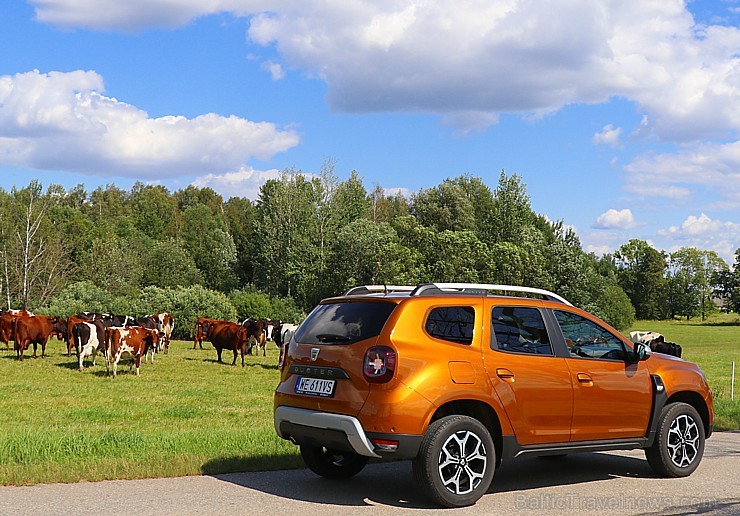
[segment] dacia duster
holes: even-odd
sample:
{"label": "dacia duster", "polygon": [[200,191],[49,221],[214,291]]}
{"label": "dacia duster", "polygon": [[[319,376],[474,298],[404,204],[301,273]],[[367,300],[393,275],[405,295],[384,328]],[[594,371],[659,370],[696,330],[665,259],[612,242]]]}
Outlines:
{"label": "dacia duster", "polygon": [[713,425],[713,399],[699,366],[631,342],[615,329],[548,290],[516,286],[447,283],[409,287],[367,286],[354,288],[342,296],[323,300],[300,326],[283,354],[280,382],[274,397],[274,425],[279,436],[299,445],[303,460],[312,471],[326,478],[347,478],[360,472],[370,458],[411,459],[414,478],[423,492],[439,505],[450,507],[472,505],[487,491],[501,459],[611,450],[644,449],[650,466],[660,475],[679,478],[691,474],[698,466]]}

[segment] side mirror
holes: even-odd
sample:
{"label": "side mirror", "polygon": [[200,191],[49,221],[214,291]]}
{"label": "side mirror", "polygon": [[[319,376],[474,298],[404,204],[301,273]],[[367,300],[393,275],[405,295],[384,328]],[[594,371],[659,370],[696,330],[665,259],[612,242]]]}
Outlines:
{"label": "side mirror", "polygon": [[650,348],[643,343],[636,343],[632,352],[627,352],[628,358],[629,363],[636,363],[640,361],[643,361],[648,359],[651,353]]}

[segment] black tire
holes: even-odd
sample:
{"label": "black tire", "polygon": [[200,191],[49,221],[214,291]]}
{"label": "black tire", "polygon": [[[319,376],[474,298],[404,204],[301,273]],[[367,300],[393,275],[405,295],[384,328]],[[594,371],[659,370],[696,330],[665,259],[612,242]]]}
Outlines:
{"label": "black tire", "polygon": [[301,455],[307,467],[320,476],[331,479],[344,479],[352,477],[361,471],[367,463],[370,458],[355,453],[349,452],[330,450],[323,447],[300,445],[300,451]]}
{"label": "black tire", "polygon": [[413,460],[412,466],[414,479],[422,491],[437,504],[448,508],[471,506],[488,490],[496,469],[496,453],[493,441],[487,428],[479,421],[468,416],[454,415],[437,420],[429,426],[423,438],[418,456]]}
{"label": "black tire", "polygon": [[690,475],[698,466],[703,455],[705,444],[705,434],[702,420],[695,408],[685,403],[673,403],[664,407],[661,413],[657,429],[657,433],[653,445],[645,450],[647,460],[653,470],[661,476],[670,477],[684,477]]}

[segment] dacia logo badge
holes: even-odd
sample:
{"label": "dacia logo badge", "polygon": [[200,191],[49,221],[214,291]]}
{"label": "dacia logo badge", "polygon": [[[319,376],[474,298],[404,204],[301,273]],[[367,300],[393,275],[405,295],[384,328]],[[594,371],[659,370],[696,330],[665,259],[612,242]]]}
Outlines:
{"label": "dacia logo badge", "polygon": [[316,361],[318,357],[320,350],[319,348],[311,348],[311,361]]}

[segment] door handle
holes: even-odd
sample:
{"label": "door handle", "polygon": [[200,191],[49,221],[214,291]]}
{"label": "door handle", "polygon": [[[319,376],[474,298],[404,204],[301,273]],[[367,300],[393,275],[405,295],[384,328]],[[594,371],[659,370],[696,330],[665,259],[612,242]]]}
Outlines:
{"label": "door handle", "polygon": [[509,370],[505,368],[497,368],[496,371],[497,376],[502,379],[506,381],[513,382],[514,380],[514,373]]}
{"label": "door handle", "polygon": [[585,373],[578,373],[577,375],[577,379],[579,383],[589,386],[593,386],[593,381],[590,375],[589,375]]}

